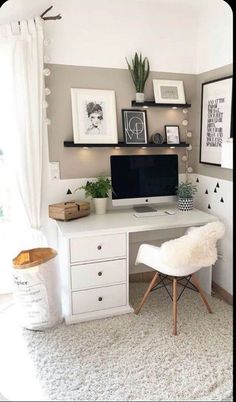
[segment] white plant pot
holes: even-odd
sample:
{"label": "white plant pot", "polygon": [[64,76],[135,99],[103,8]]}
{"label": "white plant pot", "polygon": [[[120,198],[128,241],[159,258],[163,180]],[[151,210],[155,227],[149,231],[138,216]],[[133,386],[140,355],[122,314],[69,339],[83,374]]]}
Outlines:
{"label": "white plant pot", "polygon": [[189,211],[193,209],[193,198],[179,198],[178,201],[178,209],[181,211]]}
{"label": "white plant pot", "polygon": [[107,198],[93,198],[93,201],[95,209],[95,214],[97,214],[101,215],[106,213],[107,205]]}
{"label": "white plant pot", "polygon": [[136,92],[136,102],[139,103],[143,103],[144,101],[144,93],[140,93]]}

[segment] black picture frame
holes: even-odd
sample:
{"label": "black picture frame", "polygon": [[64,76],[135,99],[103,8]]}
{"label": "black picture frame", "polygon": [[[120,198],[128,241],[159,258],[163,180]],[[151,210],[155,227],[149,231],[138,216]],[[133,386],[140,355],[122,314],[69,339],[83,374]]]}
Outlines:
{"label": "black picture frame", "polygon": [[165,125],[165,133],[166,143],[169,145],[175,145],[180,144],[180,130],[178,125]]}
{"label": "black picture frame", "polygon": [[[221,146],[222,142],[226,141],[228,137],[233,137],[232,111],[233,95],[233,76],[232,75],[202,83],[201,98],[200,136],[200,141],[199,162],[202,164],[221,166]],[[225,83],[225,87],[221,85]]]}
{"label": "black picture frame", "polygon": [[122,109],[122,122],[123,126],[124,140],[125,144],[131,144],[144,145],[148,143],[148,133],[147,114],[146,110],[132,109]]}

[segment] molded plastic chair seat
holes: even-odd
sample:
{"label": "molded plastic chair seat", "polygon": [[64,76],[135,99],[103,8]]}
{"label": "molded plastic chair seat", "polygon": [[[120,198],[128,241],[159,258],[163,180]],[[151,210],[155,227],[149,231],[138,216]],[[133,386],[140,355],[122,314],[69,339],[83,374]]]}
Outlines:
{"label": "molded plastic chair seat", "polygon": [[180,277],[187,276],[199,270],[202,267],[196,266],[195,271],[191,265],[191,267],[187,266],[172,267],[166,264],[162,260],[161,251],[161,247],[159,247],[147,244],[142,244],[139,249],[138,252],[135,264],[136,265],[140,263],[144,264],[152,268],[161,273],[166,275]]}

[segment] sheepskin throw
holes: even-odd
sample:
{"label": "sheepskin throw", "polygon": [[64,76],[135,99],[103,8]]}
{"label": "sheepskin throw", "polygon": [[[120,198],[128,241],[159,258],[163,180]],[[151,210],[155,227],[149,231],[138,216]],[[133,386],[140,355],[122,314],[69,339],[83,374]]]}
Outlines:
{"label": "sheepskin throw", "polygon": [[217,221],[215,222],[209,223],[203,226],[189,230],[187,234],[179,238],[165,242],[161,246],[161,259],[163,263],[174,268],[177,268],[183,266],[187,266],[195,268],[198,267],[207,267],[215,263],[217,259],[217,251],[216,244],[217,240],[224,236],[225,228],[223,223]]}

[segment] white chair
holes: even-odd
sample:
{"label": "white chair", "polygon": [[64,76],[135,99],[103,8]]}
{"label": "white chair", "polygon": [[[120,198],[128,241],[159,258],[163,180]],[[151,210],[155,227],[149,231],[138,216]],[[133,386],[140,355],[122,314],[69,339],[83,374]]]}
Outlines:
{"label": "white chair", "polygon": [[[141,263],[153,268],[156,272],[143,297],[138,307],[136,308],[135,313],[138,314],[146,301],[151,291],[165,287],[173,302],[173,335],[177,335],[177,302],[185,289],[187,288],[198,291],[207,308],[208,312],[213,313],[200,286],[197,277],[195,274],[201,267],[208,267],[215,263],[217,259],[217,252],[216,243],[224,234],[225,229],[223,223],[216,221],[197,228],[190,228],[185,235],[179,238],[165,242],[159,247],[146,244],[142,244],[139,248],[135,264]],[[183,288],[178,296],[177,284],[181,285]],[[168,286],[172,281],[172,296],[168,289]]]}

